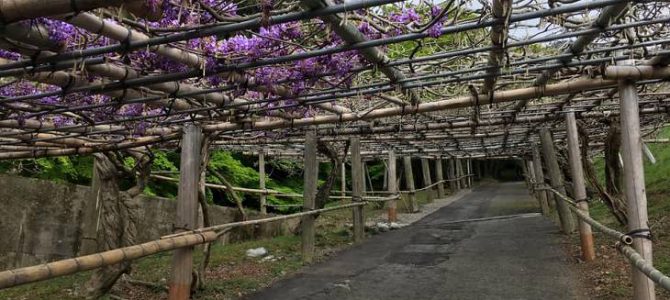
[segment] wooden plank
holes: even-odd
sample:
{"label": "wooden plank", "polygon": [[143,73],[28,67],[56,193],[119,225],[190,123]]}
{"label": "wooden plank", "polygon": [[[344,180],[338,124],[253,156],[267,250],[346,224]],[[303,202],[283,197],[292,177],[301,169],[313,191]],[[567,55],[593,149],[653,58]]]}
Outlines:
{"label": "wooden plank", "polygon": [[[422,174],[423,179],[424,187],[430,186],[432,184],[432,180],[430,172],[430,167],[429,162],[427,158],[421,158]],[[432,201],[433,199],[433,188],[430,188],[426,190],[428,201]]]}
{"label": "wooden plank", "polygon": [[[317,142],[316,132],[311,130],[306,133],[304,156],[304,174],[303,211],[310,211],[315,209],[315,200],[317,191],[318,177]],[[302,250],[302,254],[303,262],[310,263],[313,259],[315,247],[315,219],[313,215],[307,215],[302,217],[301,224]]]}
{"label": "wooden plank", "polygon": [[416,199],[414,179],[412,167],[412,161],[410,156],[403,156],[403,165],[406,185],[406,189],[410,191],[408,194],[410,205],[410,212],[418,212],[419,210],[418,204]]}
{"label": "wooden plank", "polygon": [[[259,152],[258,158],[259,180],[259,189],[265,190],[266,186],[265,160],[265,153],[264,149]],[[260,198],[260,211],[261,215],[267,215],[267,197],[265,194],[261,194],[259,198]]]}
{"label": "wooden plank", "polygon": [[[397,193],[398,189],[396,165],[396,156],[394,151],[390,150],[388,155],[387,170],[387,177],[388,191],[393,194]],[[387,210],[388,222],[397,222],[397,200],[389,200],[387,206]]]}
{"label": "wooden plank", "polygon": [[[436,177],[436,182],[440,182],[444,180],[443,169],[443,161],[441,157],[438,157],[438,158],[434,160]],[[437,188],[438,186],[438,198],[444,198],[445,194],[444,183],[438,183]]]}
{"label": "wooden plank", "polygon": [[[196,228],[198,219],[197,217],[198,205],[198,187],[201,163],[200,159],[202,138],[202,132],[200,127],[194,124],[184,124],[181,145],[180,172],[180,179],[178,189],[177,209],[176,214],[175,232],[188,231]],[[185,300],[190,298],[191,285],[193,268],[193,247],[176,249],[173,254],[172,269],[172,276],[169,288],[169,300]]]}
{"label": "wooden plank", "polygon": [[[351,166],[352,180],[352,201],[357,202],[362,201],[362,198],[364,190],[364,170],[360,153],[360,137],[352,137],[350,145],[351,149],[351,160],[352,168]],[[364,226],[365,226],[363,210],[363,206],[357,206],[351,209],[354,211],[352,215],[353,219],[353,223],[354,243],[359,243],[363,241],[364,237]]]}
{"label": "wooden plank", "polygon": [[[551,133],[548,128],[545,127],[540,129],[540,135],[543,152],[543,156],[546,163],[552,188],[565,195],[567,194],[565,189],[560,167],[557,160],[557,157]],[[571,234],[575,229],[575,225],[574,218],[566,203],[560,199],[554,198],[559,216],[562,230],[565,234]]]}
{"label": "wooden plank", "polygon": [[[572,182],[574,197],[577,202],[577,205],[584,215],[589,215],[589,207],[587,199],[586,189],[584,179],[584,172],[583,167],[576,121],[575,112],[568,112],[566,115],[566,120],[568,147],[569,163],[571,171]],[[588,262],[595,260],[595,253],[592,229],[588,223],[580,220],[579,227],[582,255],[583,259]]]}
{"label": "wooden plank", "polygon": [[[623,161],[623,186],[628,208],[628,231],[649,230],[645,184],[642,151],[639,114],[639,98],[635,84],[631,81],[620,80],[618,89],[620,97],[621,147],[621,157]],[[655,299],[655,287],[653,282],[640,271],[633,267],[632,271],[634,296],[634,300],[650,300]],[[652,262],[652,240],[642,237],[636,237],[633,243],[634,248],[647,262]],[[622,64],[631,64],[626,61]]]}
{"label": "wooden plank", "polygon": [[[534,172],[534,176],[536,183],[536,187],[538,187],[537,185],[545,185],[545,178],[540,152],[540,146],[533,142],[532,151],[532,155]],[[542,190],[536,192],[536,196],[538,199],[543,215],[549,216],[551,212],[549,207],[548,196],[548,191]]]}

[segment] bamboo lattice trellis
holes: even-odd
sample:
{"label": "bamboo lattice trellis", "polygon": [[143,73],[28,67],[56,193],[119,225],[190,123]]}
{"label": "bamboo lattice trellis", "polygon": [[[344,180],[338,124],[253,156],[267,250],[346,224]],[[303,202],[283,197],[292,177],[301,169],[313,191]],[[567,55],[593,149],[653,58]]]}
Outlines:
{"label": "bamboo lattice trellis", "polygon": [[[586,1],[566,4],[536,0],[524,2],[494,0],[489,8],[457,3],[467,16],[456,16],[442,27],[441,35],[461,35],[463,47],[435,48],[430,54],[390,56],[384,52],[385,47],[411,41],[420,46],[435,40],[424,31],[367,39],[357,28],[352,11],[366,9],[373,16],[380,5],[400,2],[396,0],[355,1],[343,3],[304,1],[274,4],[268,16],[254,13],[216,20],[195,29],[147,30],[126,17],[115,23],[104,17],[111,7],[127,6],[131,13],[136,1],[51,1],[16,0],[2,2],[4,28],[0,29],[0,48],[22,54],[16,60],[0,60],[0,76],[6,80],[19,79],[50,84],[61,88],[53,91],[39,91],[26,95],[7,95],[0,99],[4,118],[0,119],[0,160],[79,154],[147,146],[168,148],[178,146],[181,125],[194,122],[215,138],[214,146],[253,154],[264,149],[271,155],[301,155],[305,129],[316,129],[323,141],[344,141],[350,135],[361,136],[363,156],[375,157],[393,148],[398,154],[469,157],[503,157],[527,154],[539,126],[552,126],[556,142],[564,143],[563,113],[573,110],[582,121],[594,146],[601,147],[606,135],[604,120],[618,116],[617,79],[638,79],[642,132],[649,135],[665,123],[669,104],[666,98],[668,91],[663,81],[670,77],[669,60],[668,9],[663,2],[608,0]],[[272,25],[319,19],[342,39],[342,44],[239,63],[206,67],[208,56],[186,47],[190,39],[217,35],[248,34],[268,21]],[[249,72],[267,66],[283,67],[314,57],[337,54],[356,50],[368,62],[349,70],[352,86],[322,83],[296,94],[288,87],[294,79],[283,79],[268,85],[257,81]],[[83,43],[81,49],[64,50],[40,33],[45,29],[27,20],[44,16],[70,23],[82,31],[116,41],[104,46]],[[147,50],[183,66],[182,71],[146,74],[126,58],[100,58],[104,54]],[[93,120],[82,117],[87,112],[104,107],[122,106],[140,102],[159,111],[146,115]],[[52,106],[39,101],[45,97],[75,95],[83,93],[109,95],[116,101]],[[225,78],[225,84],[211,87],[200,83],[213,73]],[[244,99],[239,90],[272,94],[267,99]],[[54,124],[53,116],[70,116],[80,121],[71,124]],[[332,81],[334,73],[314,74],[314,80]],[[613,66],[622,60],[633,60],[637,67]],[[521,36],[530,27],[536,27],[537,34]],[[297,109],[309,110],[307,115],[296,113]],[[288,98],[280,105],[267,105]]]}

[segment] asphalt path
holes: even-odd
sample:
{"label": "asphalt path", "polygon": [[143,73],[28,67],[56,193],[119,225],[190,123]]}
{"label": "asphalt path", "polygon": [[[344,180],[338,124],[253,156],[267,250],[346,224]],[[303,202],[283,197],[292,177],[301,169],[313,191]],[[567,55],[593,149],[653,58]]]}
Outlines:
{"label": "asphalt path", "polygon": [[575,271],[571,268],[561,246],[559,228],[547,219],[539,215],[532,199],[521,182],[487,184],[476,188],[470,193],[459,200],[442,208],[411,225],[398,230],[370,237],[366,241],[322,262],[303,268],[300,272],[250,296],[249,299],[478,299],[581,299]]}

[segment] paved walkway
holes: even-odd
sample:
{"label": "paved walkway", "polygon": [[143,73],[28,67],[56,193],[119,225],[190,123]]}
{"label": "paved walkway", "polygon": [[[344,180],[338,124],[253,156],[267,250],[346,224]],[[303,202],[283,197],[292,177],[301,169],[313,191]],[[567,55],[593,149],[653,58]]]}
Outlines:
{"label": "paved walkway", "polygon": [[[535,201],[529,196],[522,183],[495,183],[476,188],[469,194],[408,227],[372,237],[360,245],[351,248],[326,261],[306,268],[297,274],[249,297],[251,299],[480,299],[579,299],[575,273],[568,265],[560,244],[561,239],[557,226],[536,213]],[[488,218],[484,220],[471,219]]]}

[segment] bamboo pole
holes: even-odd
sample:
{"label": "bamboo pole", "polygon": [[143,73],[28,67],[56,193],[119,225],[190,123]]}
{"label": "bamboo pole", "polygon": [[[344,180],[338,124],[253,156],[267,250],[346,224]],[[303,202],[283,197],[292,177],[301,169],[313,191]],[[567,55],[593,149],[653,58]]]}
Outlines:
{"label": "bamboo pole", "polygon": [[495,86],[496,80],[500,73],[500,66],[503,59],[504,52],[503,47],[506,47],[508,26],[506,20],[512,12],[512,0],[492,0],[491,10],[492,16],[495,21],[490,30],[491,50],[489,51],[488,62],[489,68],[486,69],[486,74],[490,75],[485,78],[481,93],[488,96],[492,96]]}
{"label": "bamboo pole", "polygon": [[[288,215],[281,215],[259,219],[214,225],[206,228],[200,228],[186,232],[168,235],[161,237],[163,239],[172,238],[185,235],[198,233],[202,233],[211,231],[222,232],[226,229],[232,228],[266,223],[285,220],[294,218],[303,217],[309,215],[314,215],[341,209],[345,209],[357,206],[362,206],[367,204],[367,202],[360,202],[358,203],[354,203],[342,204],[342,205],[300,212]],[[388,201],[392,198],[385,198],[383,199],[374,199],[374,201]]]}
{"label": "bamboo pole", "polygon": [[[265,162],[265,153],[263,149],[259,154],[258,157],[259,179],[259,187],[262,191],[266,189],[266,185]],[[259,198],[260,204],[260,211],[261,215],[267,215],[267,196],[264,194],[260,194]]]}
{"label": "bamboo pole", "polygon": [[[317,191],[318,177],[317,142],[316,131],[309,130],[306,134],[304,156],[304,192],[303,211],[310,211],[315,209],[315,200]],[[302,235],[302,248],[303,262],[308,263],[312,263],[315,249],[315,217],[312,215],[306,215],[302,217],[301,227]]]}
{"label": "bamboo pole", "polygon": [[[532,147],[532,154],[534,173],[535,181],[535,185],[534,189],[537,189],[541,185],[543,186],[545,183],[545,178],[540,152],[539,146],[535,143],[533,143]],[[541,209],[543,216],[549,216],[551,212],[550,211],[548,199],[548,192],[544,190],[539,190],[535,192],[540,204]]]}
{"label": "bamboo pole", "polygon": [[[387,169],[388,187],[388,191],[390,194],[394,194],[398,193],[398,185],[396,169],[396,156],[394,150],[389,150],[388,157]],[[388,223],[397,221],[397,200],[390,200],[387,205],[387,209]]]}
{"label": "bamboo pole", "polygon": [[[186,124],[183,128],[183,136],[181,148],[180,177],[178,192],[177,209],[175,228],[179,231],[186,231],[191,230],[197,227],[198,195],[198,187],[201,163],[200,158],[202,135],[200,127],[194,124]],[[190,299],[191,283],[192,279],[193,265],[192,247],[185,247],[174,251],[172,265],[172,276],[169,287],[169,300],[183,300]]]}
{"label": "bamboo pole", "polygon": [[[352,137],[350,145],[351,155],[352,192],[352,202],[358,202],[362,201],[362,196],[364,189],[364,184],[363,167],[360,152],[360,137]],[[352,208],[353,226],[353,231],[354,243],[359,243],[363,241],[364,237],[364,228],[365,226],[363,210],[363,206],[357,206]]]}
{"label": "bamboo pole", "polygon": [[403,166],[405,178],[406,187],[408,191],[408,195],[410,206],[410,212],[418,212],[419,209],[416,197],[414,179],[412,167],[412,160],[410,156],[403,156]]}
{"label": "bamboo pole", "polygon": [[[620,80],[618,89],[620,100],[621,144],[621,157],[623,161],[624,189],[628,210],[628,232],[640,232],[636,235],[628,234],[634,237],[633,246],[646,261],[652,263],[653,259],[652,250],[652,241],[644,236],[650,235],[648,222],[647,205],[645,190],[644,171],[642,155],[641,139],[637,89],[634,81]],[[634,267],[632,271],[634,296],[634,300],[655,300],[655,287],[652,281]]]}
{"label": "bamboo pole", "polygon": [[[540,129],[540,135],[544,159],[546,163],[552,187],[563,194],[566,194],[563,180],[559,164],[558,163],[553,141],[551,134],[548,128],[544,127]],[[571,213],[565,202],[555,199],[557,209],[561,225],[562,231],[566,234],[572,233],[575,229],[574,221]]]}
{"label": "bamboo pole", "polygon": [[[234,192],[251,193],[263,195],[272,195],[276,197],[281,197],[300,198],[304,195],[298,194],[285,194],[279,191],[270,189],[256,189],[240,187],[232,187]],[[149,177],[156,179],[174,182],[178,182],[180,179],[159,175],[153,174]],[[205,186],[216,189],[227,190],[227,188],[225,185],[209,183],[206,183]]]}
{"label": "bamboo pole", "polygon": [[[576,199],[577,206],[585,215],[589,216],[589,206],[587,201],[587,197],[584,179],[584,172],[583,168],[576,122],[575,113],[570,112],[566,114],[566,124],[568,136],[568,143],[569,161],[571,172],[574,198]],[[596,257],[594,246],[593,235],[591,227],[588,223],[580,220],[579,227],[582,255],[583,259],[588,262],[593,261]]]}
{"label": "bamboo pole", "polygon": [[605,68],[604,77],[609,79],[626,80],[639,80],[665,78],[670,78],[670,67],[641,66],[610,66]]}
{"label": "bamboo pole", "polygon": [[153,241],[133,246],[116,249],[84,256],[28,267],[0,272],[0,289],[6,288],[72,274],[102,267],[112,265],[162,252],[205,243],[215,241],[218,237],[217,233],[211,231],[201,233],[184,235],[167,239]]}
{"label": "bamboo pole", "polygon": [[[47,1],[41,0],[5,0],[0,2],[0,11],[2,15],[2,23],[7,24],[23,20],[33,19],[38,17],[53,16],[53,15],[85,11],[106,7],[117,7],[123,5],[129,5],[143,7],[146,9],[141,9],[133,10],[133,13],[139,15],[151,11],[145,6],[145,1],[139,0],[51,0]],[[77,11],[73,11],[76,7]]]}
{"label": "bamboo pole", "polygon": [[[419,103],[419,96],[415,90],[405,88],[403,81],[407,79],[406,75],[400,69],[388,65],[390,59],[379,47],[367,47],[362,49],[358,50],[360,55],[364,57],[367,61],[371,63],[392,82],[398,82],[402,93],[409,96],[412,104]],[[352,22],[347,22],[346,18],[343,19],[340,14],[332,14],[320,17],[325,23],[329,24],[331,29],[348,44],[359,44],[368,41],[367,37],[361,33],[357,27]],[[336,3],[331,2],[316,0],[301,0],[301,5],[310,10],[322,9]]]}
{"label": "bamboo pole", "polygon": [[511,90],[497,91],[493,98],[483,97],[466,96],[425,103],[407,107],[396,107],[375,109],[363,114],[357,112],[317,116],[291,120],[256,121],[248,124],[225,122],[207,125],[203,127],[206,132],[215,131],[227,131],[238,130],[250,127],[257,130],[270,129],[303,127],[313,125],[327,124],[365,120],[372,120],[386,117],[402,115],[411,115],[419,113],[432,112],[473,106],[477,104],[481,105],[514,101],[526,99],[534,99],[540,97],[560,95],[581,92],[587,90],[599,89],[616,86],[616,81],[599,78],[581,78],[579,79],[544,86],[543,88],[531,87]]}
{"label": "bamboo pole", "polygon": [[[421,158],[422,174],[423,179],[424,187],[427,187],[432,185],[432,181],[430,171],[430,167],[429,162],[427,158]],[[433,201],[433,189],[431,188],[427,190],[427,195],[428,201]]]}
{"label": "bamboo pole", "polygon": [[[151,241],[141,244],[78,257],[44,264],[0,272],[0,289],[2,289],[72,274],[136,259],[159,253],[186,247],[213,242],[227,229],[237,227],[261,224],[328,212],[336,210],[347,209],[352,207],[365,205],[367,202],[360,202],[296,213],[289,215],[283,215],[254,220],[243,221],[216,225],[205,228],[200,228],[185,232],[178,233],[165,236],[158,240]],[[376,201],[392,200],[390,198],[384,198]]]}
{"label": "bamboo pole", "polygon": [[435,166],[436,180],[440,183],[437,185],[438,189],[438,198],[441,199],[445,197],[444,181],[443,170],[443,162],[441,157],[439,157],[434,160]]}

